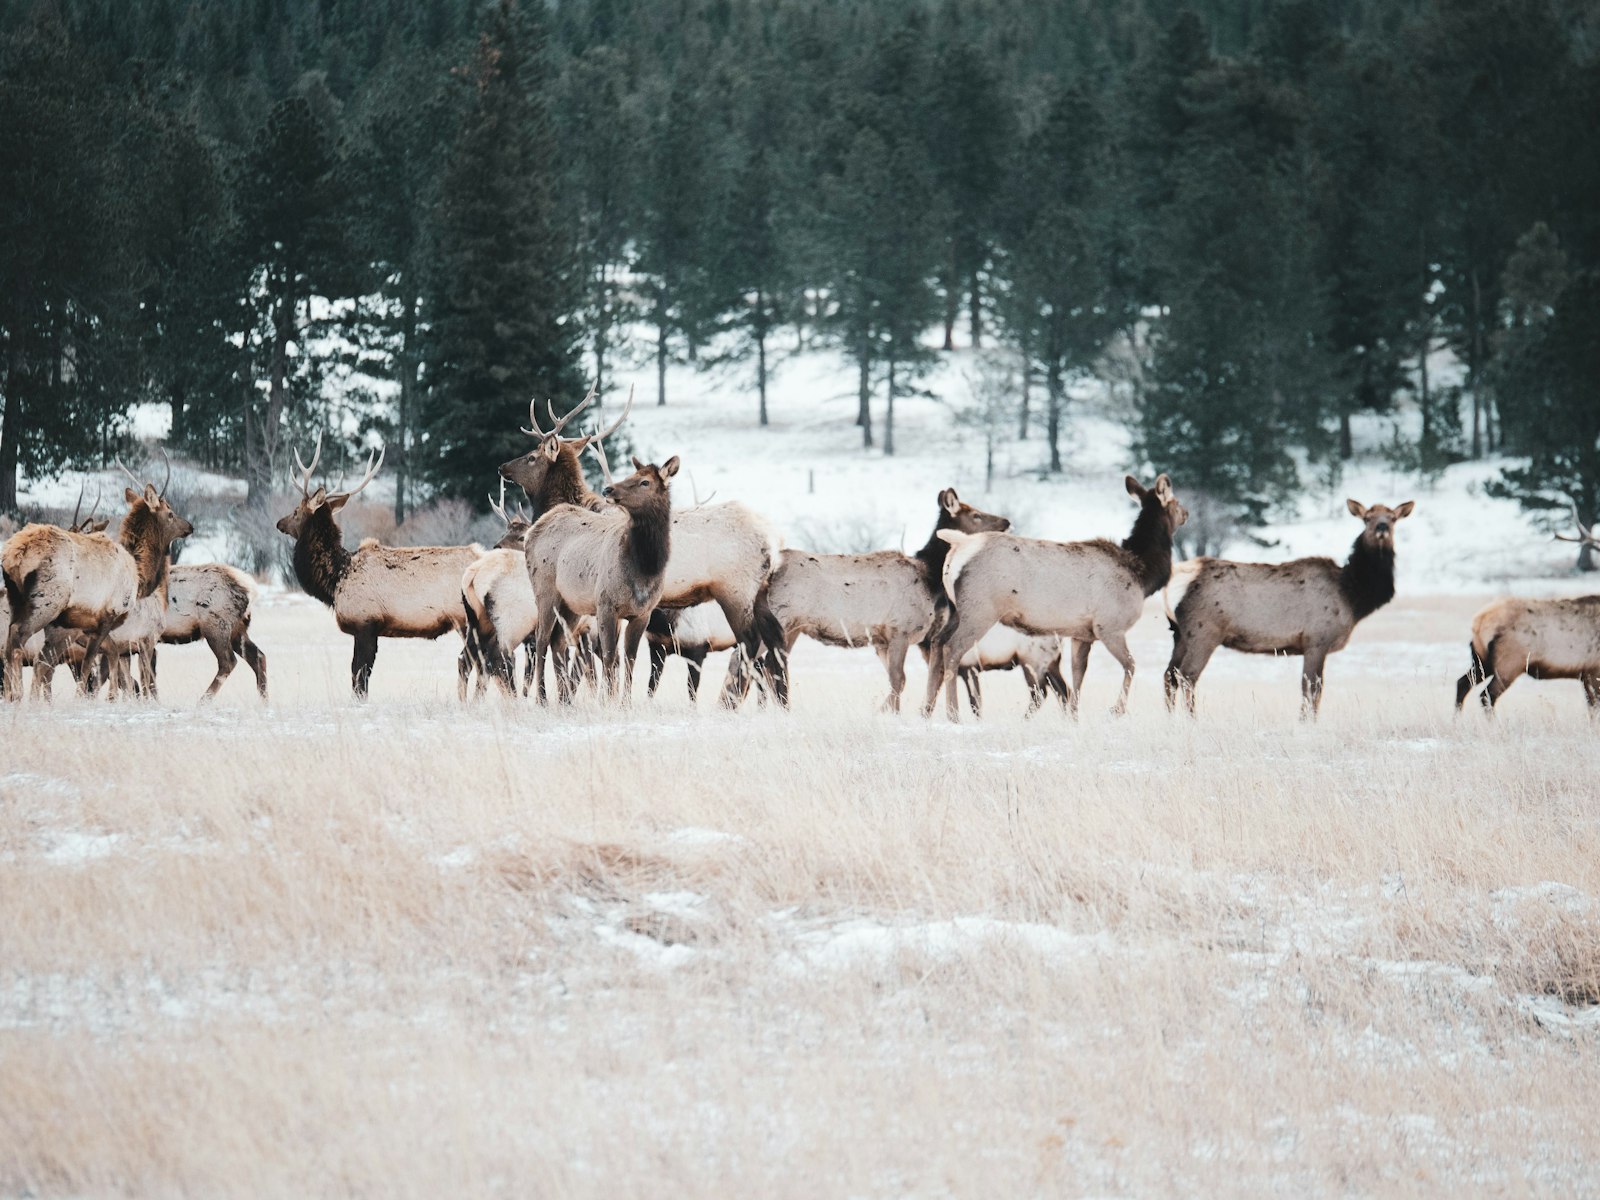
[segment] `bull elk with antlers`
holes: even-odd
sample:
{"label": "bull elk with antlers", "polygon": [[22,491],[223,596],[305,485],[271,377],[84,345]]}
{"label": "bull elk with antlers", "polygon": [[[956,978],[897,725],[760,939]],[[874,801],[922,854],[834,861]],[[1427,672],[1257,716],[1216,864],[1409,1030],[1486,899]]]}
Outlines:
{"label": "bull elk with antlers", "polygon": [[[526,565],[539,613],[535,636],[534,670],[540,703],[546,702],[544,663],[547,652],[563,640],[558,625],[569,630],[584,616],[594,617],[607,695],[616,696],[620,622],[628,621],[623,667],[623,701],[631,695],[632,668],[649,618],[659,602],[671,550],[672,522],[669,482],[680,466],[676,455],[658,467],[633,458],[635,473],[620,482],[613,481],[600,441],[591,443],[607,483],[603,495],[613,506],[600,512],[563,503],[537,519],[526,540]],[[557,672],[561,701],[571,701],[572,684],[567,674]]]}
{"label": "bull elk with antlers", "polygon": [[[347,491],[330,494],[320,485],[312,492],[311,479],[320,459],[321,436],[309,468],[294,453],[302,501],[276,525],[295,542],[293,562],[296,578],[307,593],[332,608],[339,629],[353,637],[352,688],[356,698],[366,698],[380,638],[436,638],[452,630],[465,636],[465,617],[460,598],[461,574],[485,551],[479,546],[387,548],[368,538],[353,554],[345,548],[336,514],[375,478],[383,462],[382,450],[372,455],[361,481]],[[464,649],[459,661],[458,693],[464,700],[472,662]]]}
{"label": "bull elk with antlers", "polygon": [[1315,717],[1320,709],[1326,656],[1344,648],[1357,624],[1393,598],[1396,525],[1415,509],[1411,500],[1392,509],[1381,504],[1368,507],[1351,498],[1346,507],[1364,526],[1344,564],[1325,557],[1310,557],[1279,564],[1243,563],[1202,557],[1184,567],[1193,576],[1175,611],[1167,609],[1175,644],[1164,678],[1167,707],[1172,710],[1180,691],[1193,714],[1197,679],[1219,646],[1254,654],[1298,654],[1302,656],[1302,717]]}
{"label": "bull elk with antlers", "polygon": [[1141,615],[1146,598],[1165,585],[1170,575],[1173,533],[1188,517],[1163,473],[1148,490],[1130,475],[1125,478],[1126,490],[1140,503],[1140,512],[1128,537],[1120,545],[1104,539],[1066,543],[1024,538],[1007,533],[964,534],[953,530],[938,535],[954,543],[943,569],[943,582],[956,610],[942,637],[943,660],[931,666],[924,712],[930,715],[941,687],[946,690],[947,715],[958,720],[955,677],[965,656],[996,623],[1034,635],[1057,635],[1074,640],[1072,688],[1075,706],[1093,642],[1101,641],[1125,670],[1115,712],[1124,712],[1135,671],[1125,635]]}
{"label": "bull elk with antlers", "polygon": [[[1523,673],[1536,680],[1575,679],[1582,683],[1591,716],[1600,717],[1600,595],[1565,599],[1537,600],[1513,598],[1496,601],[1479,611],[1473,619],[1469,670],[1457,681],[1456,708],[1458,712],[1473,690],[1481,686],[1480,700],[1485,712],[1492,713],[1498,700]],[[1558,539],[1600,549],[1600,535],[1583,524],[1574,508],[1577,536],[1557,534]]]}
{"label": "bull elk with antlers", "polygon": [[6,542],[0,563],[11,613],[7,638],[5,692],[8,699],[20,700],[23,647],[35,633],[52,625],[88,632],[84,662],[93,665],[108,634],[126,621],[138,602],[164,586],[171,544],[193,532],[193,525],[173,511],[163,495],[171,474],[169,463],[167,479],[159,493],[153,483],[146,483],[141,491],[125,490],[129,507],[116,540],[45,525],[29,525]]}
{"label": "bull elk with antlers", "polygon": [[[671,558],[665,570],[661,607],[686,608],[709,600],[720,605],[737,639],[742,660],[733,664],[721,700],[727,707],[737,703],[742,665],[761,661],[764,643],[756,613],[756,598],[781,559],[781,541],[766,519],[736,501],[672,511]],[[530,405],[531,427],[522,431],[541,440],[533,451],[500,467],[501,476],[522,487],[528,496],[535,521],[561,503],[599,510],[605,503],[585,485],[579,456],[586,447],[602,441],[617,429],[632,409],[632,390],[621,414],[606,430],[586,437],[566,438],[561,433],[597,396],[593,387],[583,400],[558,421],[549,408],[550,430],[540,427],[535,405]]]}

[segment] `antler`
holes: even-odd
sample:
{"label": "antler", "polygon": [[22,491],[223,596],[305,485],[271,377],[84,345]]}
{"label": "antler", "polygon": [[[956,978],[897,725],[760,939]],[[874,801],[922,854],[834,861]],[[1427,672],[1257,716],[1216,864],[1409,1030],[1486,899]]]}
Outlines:
{"label": "antler", "polygon": [[1574,523],[1579,532],[1579,536],[1575,537],[1557,532],[1554,536],[1559,540],[1578,543],[1586,543],[1600,545],[1600,539],[1591,527],[1586,527],[1581,520],[1576,503],[1574,501],[1571,506]]}
{"label": "antler", "polygon": [[604,482],[608,486],[612,485],[613,479],[603,447],[602,439],[596,438],[589,442],[589,447],[594,453],[599,464]]}
{"label": "antler", "polygon": [[81,501],[84,495],[86,488],[86,479],[80,478],[80,490],[75,505],[74,511],[69,528],[76,529],[79,523],[81,507]]}
{"label": "antler", "polygon": [[348,499],[361,491],[372,482],[381,468],[384,456],[386,452],[386,446],[369,455],[369,462],[363,477],[353,488],[330,497],[330,500],[337,498]]}
{"label": "antler", "polygon": [[159,498],[164,498],[172,477],[172,465],[169,457],[163,445],[158,445],[158,449],[162,457],[165,464],[165,476],[163,484],[158,494]]}
{"label": "antler", "polygon": [[505,481],[503,476],[500,481],[498,503],[493,493],[488,494],[491,511],[505,523],[509,529],[512,522],[505,509]]}
{"label": "antler", "polygon": [[558,420],[555,418],[552,401],[546,401],[553,425],[547,432],[539,426],[537,415],[537,403],[536,398],[530,401],[530,421],[532,428],[524,427],[522,431],[531,436],[547,436],[551,434],[559,434],[566,425],[581,412],[597,397],[598,379],[581,402]]}
{"label": "antler", "polygon": [[[622,412],[608,428],[590,435],[597,440],[602,440],[614,433],[619,429],[631,410],[634,394],[634,388],[630,385],[630,392]],[[550,416],[554,419],[553,404],[547,401],[547,405]],[[574,414],[569,413],[568,417]],[[579,410],[575,409],[574,413]]]}
{"label": "antler", "polygon": [[293,450],[293,455],[296,466],[302,474],[302,478],[298,484],[303,495],[309,499],[311,478],[320,460],[322,449],[322,433],[319,429],[312,462],[309,467],[304,464],[299,456],[297,448]]}
{"label": "antler", "polygon": [[142,492],[146,485],[125,466],[118,457],[114,459],[115,464],[126,474],[134,486],[135,490]]}

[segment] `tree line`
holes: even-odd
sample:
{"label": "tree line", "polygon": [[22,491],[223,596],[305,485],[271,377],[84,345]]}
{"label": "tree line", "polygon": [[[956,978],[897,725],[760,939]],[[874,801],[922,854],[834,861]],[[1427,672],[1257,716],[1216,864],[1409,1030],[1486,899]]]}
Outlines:
{"label": "tree line", "polygon": [[[1583,0],[569,0],[0,0],[0,511],[16,508],[17,480],[115,453],[137,402],[171,406],[173,445],[267,494],[297,438],[350,425],[385,439],[398,474],[396,519],[425,496],[479,496],[486,467],[516,453],[530,396],[569,404],[620,366],[653,361],[662,404],[671,364],[739,365],[764,425],[771,375],[797,347],[835,345],[854,366],[862,445],[895,453],[895,407],[945,346],[1005,346],[1024,365],[1007,419],[1041,444],[1041,470],[1063,469],[1074,385],[1098,379],[1128,390],[1135,455],[1174,474],[1213,530],[1255,526],[1353,453],[1351,417],[1412,401],[1421,429],[1393,451],[1417,472],[1498,451],[1519,457],[1493,486],[1529,504],[1600,517],[1600,143],[1600,16]],[[1428,354],[1449,347],[1466,366],[1464,391],[1431,379]]]}

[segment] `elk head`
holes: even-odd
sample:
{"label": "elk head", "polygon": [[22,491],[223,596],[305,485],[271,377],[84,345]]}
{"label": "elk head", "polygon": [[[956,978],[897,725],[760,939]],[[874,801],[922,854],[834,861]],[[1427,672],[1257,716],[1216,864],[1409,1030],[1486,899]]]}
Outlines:
{"label": "elk head", "polygon": [[1006,532],[1012,524],[1008,518],[978,509],[962,501],[954,488],[945,488],[938,494],[938,501],[941,509],[940,528],[953,529],[970,534],[982,532]]}
{"label": "elk head", "polygon": [[602,493],[605,498],[632,513],[670,505],[669,480],[679,471],[680,463],[678,456],[674,456],[658,467],[641,461],[636,456],[631,459],[636,473],[620,481],[614,481],[605,452],[602,439],[596,438],[591,445],[605,482]]}
{"label": "elk head", "polygon": [[1187,521],[1188,511],[1178,501],[1173,491],[1169,476],[1164,473],[1159,475],[1151,488],[1145,489],[1132,474],[1125,477],[1125,487],[1129,494],[1140,501],[1142,512],[1155,512],[1164,523],[1169,535]]}
{"label": "elk head", "polygon": [[1360,540],[1381,549],[1393,549],[1395,529],[1398,521],[1410,515],[1414,508],[1414,501],[1408,501],[1392,509],[1379,503],[1367,508],[1354,499],[1347,499],[1347,507],[1351,514],[1364,522],[1365,528]]}
{"label": "elk head", "polygon": [[508,511],[505,502],[505,478],[501,479],[498,501],[492,493],[489,497],[491,511],[505,523],[506,531],[496,544],[497,549],[513,549],[522,547],[532,523],[519,502],[514,512]]}
{"label": "elk head", "polygon": [[329,521],[356,494],[363,490],[375,477],[382,465],[385,449],[378,450],[371,456],[363,477],[354,487],[345,491],[329,494],[322,485],[311,491],[311,478],[320,461],[322,439],[319,433],[311,464],[306,466],[294,450],[294,460],[300,475],[296,482],[302,497],[294,511],[280,519],[276,524],[279,531],[298,540],[310,520],[320,512],[326,511]]}
{"label": "elk head", "polygon": [[1600,535],[1597,535],[1593,528],[1585,526],[1581,519],[1575,502],[1572,507],[1572,513],[1574,524],[1578,532],[1576,536],[1560,533],[1554,534],[1557,540],[1577,543],[1584,546],[1600,549]]}
{"label": "elk head", "polygon": [[499,472],[503,478],[520,487],[538,506],[552,491],[552,473],[560,470],[556,464],[562,463],[569,478],[562,481],[562,487],[569,489],[581,486],[579,456],[590,443],[608,437],[618,429],[629,414],[633,400],[632,388],[622,413],[610,426],[593,434],[572,438],[562,436],[563,429],[588,407],[597,396],[598,380],[581,402],[557,420],[552,405],[546,402],[551,426],[548,431],[541,427],[537,415],[537,400],[530,401],[530,427],[523,427],[523,432],[540,440],[529,453],[501,465]]}
{"label": "elk head", "polygon": [[[123,526],[125,534],[134,529],[142,530],[152,528],[159,555],[165,555],[174,541],[193,534],[195,528],[188,520],[175,513],[164,497],[171,480],[171,465],[164,448],[160,451],[166,463],[166,474],[160,490],[152,483],[142,482],[117,459],[117,465],[135,486],[125,489],[125,498],[131,507]],[[86,526],[94,525],[92,515]],[[103,522],[98,528],[106,528]]]}

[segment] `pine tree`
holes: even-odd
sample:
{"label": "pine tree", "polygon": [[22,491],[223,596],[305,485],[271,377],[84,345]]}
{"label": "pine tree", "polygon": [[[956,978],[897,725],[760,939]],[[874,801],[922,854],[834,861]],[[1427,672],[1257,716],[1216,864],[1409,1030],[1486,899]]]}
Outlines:
{"label": "pine tree", "polygon": [[525,447],[521,433],[530,399],[553,399],[561,412],[581,397],[569,287],[570,240],[558,221],[554,143],[546,102],[548,79],[542,25],[512,0],[499,1],[462,77],[470,91],[469,106],[452,147],[439,206],[439,251],[429,310],[433,317],[426,363],[430,388],[424,411],[426,475],[442,493],[475,499],[482,495],[498,464]]}

